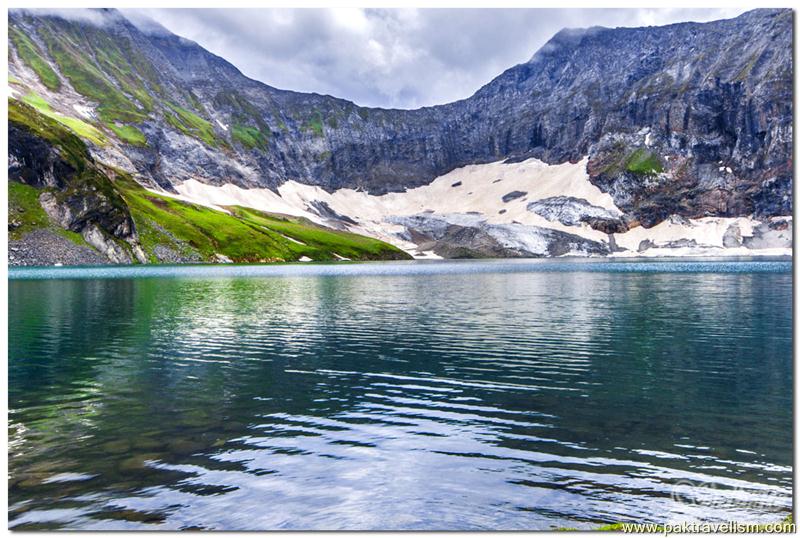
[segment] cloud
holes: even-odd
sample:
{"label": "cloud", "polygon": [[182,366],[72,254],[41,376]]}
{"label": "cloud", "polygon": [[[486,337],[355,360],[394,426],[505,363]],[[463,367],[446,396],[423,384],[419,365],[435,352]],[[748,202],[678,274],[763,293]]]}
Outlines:
{"label": "cloud", "polygon": [[84,8],[13,8],[8,11],[15,12],[24,12],[32,15],[45,17],[48,16],[61,18],[67,20],[92,24],[98,26],[104,26],[110,22],[110,17],[109,13],[94,9]]}
{"label": "cloud", "polygon": [[368,106],[411,108],[448,102],[467,97],[507,68],[526,61],[558,31],[566,27],[659,25],[689,20],[704,21],[735,16],[744,11],[738,9],[366,9],[145,9],[122,11],[136,24],[151,31],[146,25],[147,18],[157,21],[172,32],[192,40],[234,64],[246,75],[278,88],[335,95]]}
{"label": "cloud", "polygon": [[157,36],[165,36],[173,33],[148,15],[138,10],[124,10],[124,17],[141,31],[147,34]]}

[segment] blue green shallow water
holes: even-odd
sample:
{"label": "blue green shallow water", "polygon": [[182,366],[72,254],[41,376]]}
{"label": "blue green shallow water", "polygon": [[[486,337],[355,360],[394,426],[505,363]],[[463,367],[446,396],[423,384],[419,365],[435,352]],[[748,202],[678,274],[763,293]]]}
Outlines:
{"label": "blue green shallow water", "polygon": [[546,529],[562,526],[589,528],[605,522],[703,520],[778,521],[792,508],[792,287],[791,260],[547,260],[517,261],[304,265],[11,269],[9,285],[9,519],[16,529]]}

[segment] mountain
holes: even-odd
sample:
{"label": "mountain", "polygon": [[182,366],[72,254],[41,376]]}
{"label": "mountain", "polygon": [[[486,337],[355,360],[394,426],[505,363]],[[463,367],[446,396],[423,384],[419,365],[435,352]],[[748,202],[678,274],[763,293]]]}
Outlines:
{"label": "mountain", "polygon": [[[469,98],[449,104],[412,110],[367,108],[333,97],[280,90],[245,77],[234,66],[191,42],[154,25],[137,26],[115,10],[101,10],[99,24],[24,11],[9,12],[10,78],[12,94],[35,112],[58,121],[83,139],[93,160],[132,177],[142,185],[174,195],[194,186],[208,195],[214,187],[247,191],[244,205],[279,212],[250,200],[276,193],[282,206],[292,206],[294,214],[332,227],[374,235],[419,254],[426,250],[444,256],[601,254],[642,249],[621,236],[627,232],[656,244],[644,231],[685,219],[726,224],[710,245],[743,247],[748,237],[751,244],[787,247],[792,215],[793,11],[757,9],[730,20],[643,28],[562,29],[527,62],[508,69]],[[440,192],[435,181],[462,168],[504,162],[511,177],[522,163],[572,167],[586,181],[592,200],[563,189],[544,200],[528,178],[519,182],[522,195],[505,201],[510,189],[475,211],[451,205],[398,214],[391,207],[372,220],[363,217],[370,207],[418,189]],[[493,180],[476,183],[472,197],[486,197]],[[28,183],[32,172],[11,167],[10,176]],[[20,162],[19,143],[10,135],[11,162]],[[579,212],[570,224],[551,216],[555,213]],[[351,189],[365,195],[352,202]],[[292,203],[284,191],[296,193]]]}

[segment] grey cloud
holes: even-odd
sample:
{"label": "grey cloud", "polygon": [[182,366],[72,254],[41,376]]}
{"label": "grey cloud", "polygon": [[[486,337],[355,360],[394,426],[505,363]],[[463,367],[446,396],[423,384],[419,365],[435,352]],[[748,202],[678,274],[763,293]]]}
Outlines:
{"label": "grey cloud", "polygon": [[161,36],[169,35],[171,33],[169,30],[152,18],[138,10],[127,10],[124,14],[127,19],[141,31],[150,35]]}
{"label": "grey cloud", "polygon": [[86,8],[14,8],[9,11],[26,12],[33,15],[58,17],[64,19],[79,22],[89,23],[98,26],[103,26],[109,22],[109,15],[98,10]]}

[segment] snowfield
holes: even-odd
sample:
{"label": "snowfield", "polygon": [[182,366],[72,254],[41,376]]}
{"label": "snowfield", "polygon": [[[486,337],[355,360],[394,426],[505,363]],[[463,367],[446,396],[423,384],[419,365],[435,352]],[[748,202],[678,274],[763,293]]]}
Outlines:
{"label": "snowfield", "polygon": [[[401,192],[377,196],[351,189],[327,192],[322,188],[289,181],[280,186],[276,192],[269,189],[244,189],[234,185],[212,186],[196,180],[189,180],[175,186],[178,198],[222,210],[224,206],[239,205],[269,212],[304,217],[314,222],[375,237],[391,243],[419,258],[435,258],[436,236],[443,237],[443,228],[479,230],[489,242],[497,242],[499,247],[517,249],[524,255],[597,255],[596,249],[585,246],[600,243],[610,256],[791,255],[792,217],[774,218],[771,223],[762,223],[750,217],[728,218],[710,217],[690,220],[674,216],[649,229],[640,226],[613,235],[591,228],[581,217],[617,218],[623,214],[609,195],[601,191],[589,181],[585,160],[551,166],[533,158],[517,163],[495,162],[459,168],[437,178],[430,184]],[[547,248],[553,236],[570,245],[568,250]]]}

